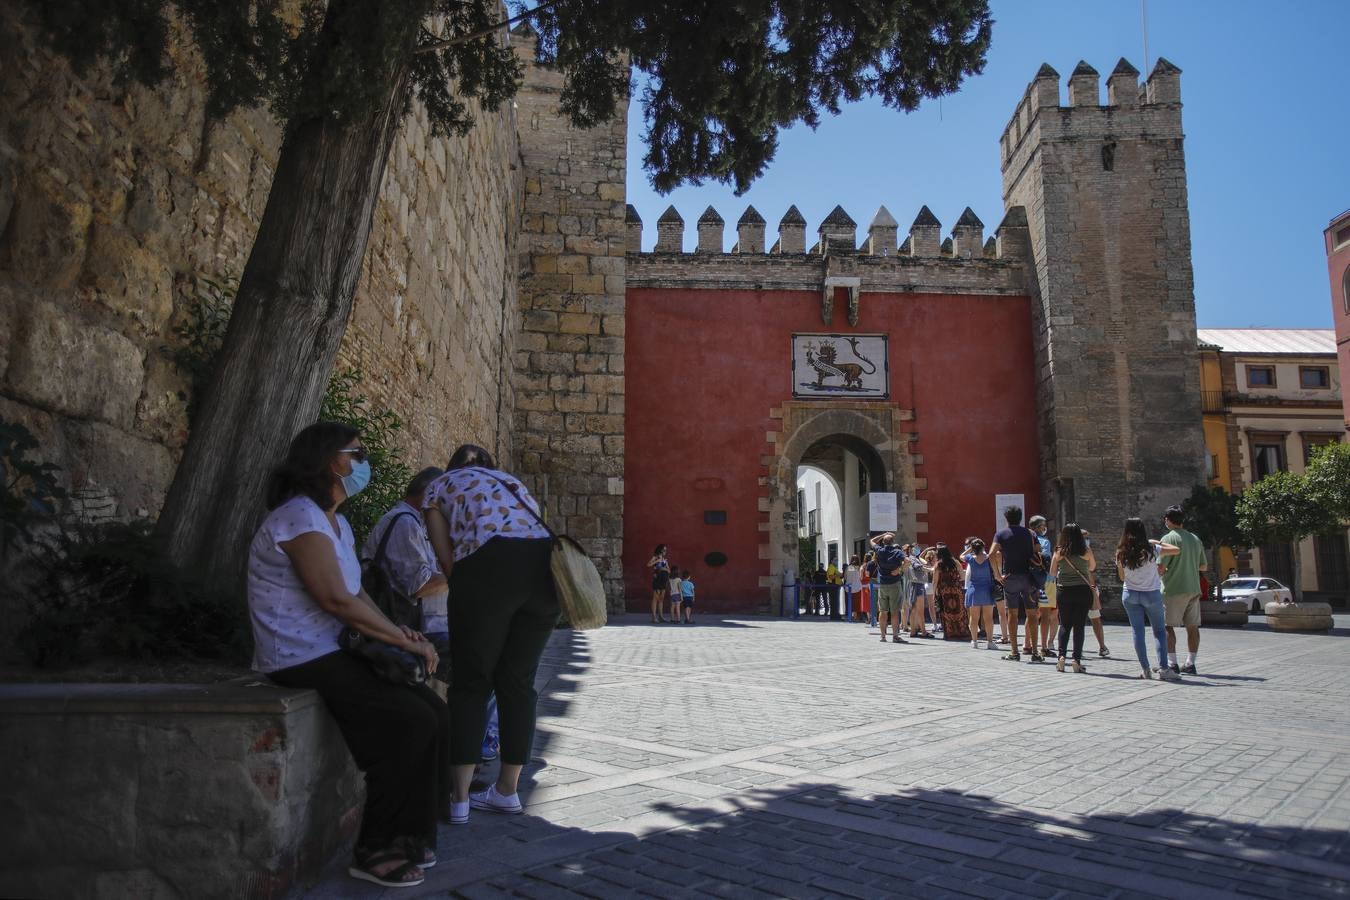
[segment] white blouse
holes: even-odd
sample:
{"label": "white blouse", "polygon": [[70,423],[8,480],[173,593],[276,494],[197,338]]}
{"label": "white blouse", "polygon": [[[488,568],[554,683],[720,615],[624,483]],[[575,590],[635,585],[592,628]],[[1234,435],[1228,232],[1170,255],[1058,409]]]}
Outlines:
{"label": "white blouse", "polygon": [[344,516],[336,516],[339,530],[336,535],[324,511],[309,497],[301,495],[292,498],[270,512],[253,537],[248,555],[247,594],[255,646],[252,668],[265,673],[301,664],[338,650],[337,640],[343,626],[339,620],[322,609],[307,592],[291,561],[279,545],[309,532],[320,532],[332,540],[346,588],[355,595],[361,588],[361,569],[351,528]]}
{"label": "white blouse", "polygon": [[[460,561],[494,537],[523,538],[548,538],[549,534],[528,510],[538,510],[538,505],[519,481],[507,473],[478,467],[452,469],[432,482],[428,489],[424,509],[437,508],[446,519],[456,562]],[[502,485],[503,481],[515,489],[519,498]],[[522,507],[521,503],[529,503],[529,509]]]}

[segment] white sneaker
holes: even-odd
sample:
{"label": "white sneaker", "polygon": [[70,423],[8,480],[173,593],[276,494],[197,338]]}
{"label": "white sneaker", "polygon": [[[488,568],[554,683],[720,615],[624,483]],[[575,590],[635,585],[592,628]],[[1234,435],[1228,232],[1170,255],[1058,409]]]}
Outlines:
{"label": "white sneaker", "polygon": [[457,802],[450,802],[450,824],[455,825],[460,825],[467,824],[469,820],[471,801]]}
{"label": "white sneaker", "polygon": [[523,807],[519,799],[518,794],[502,795],[496,791],[495,785],[490,785],[485,791],[470,794],[470,803],[473,808],[487,810],[505,814],[519,814],[523,812]]}
{"label": "white sneaker", "polygon": [[997,651],[1000,649],[996,641],[991,640],[986,642],[987,643],[986,650],[992,650]]}
{"label": "white sneaker", "polygon": [[972,640],[971,643],[971,649],[978,649],[979,644],[978,640]]}
{"label": "white sneaker", "polygon": [[1173,682],[1177,682],[1181,681],[1180,676],[1169,667],[1163,667],[1155,670],[1159,679],[1163,681]]}

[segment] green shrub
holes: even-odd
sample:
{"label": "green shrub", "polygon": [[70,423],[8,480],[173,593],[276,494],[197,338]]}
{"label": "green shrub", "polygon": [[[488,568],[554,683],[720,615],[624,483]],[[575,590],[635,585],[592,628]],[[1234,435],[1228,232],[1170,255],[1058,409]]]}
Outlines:
{"label": "green shrub", "polygon": [[65,498],[66,493],[57,480],[58,467],[51,463],[34,461],[28,455],[38,448],[38,442],[25,426],[0,419],[0,555],[21,542],[30,542],[33,538],[33,528],[42,522],[52,520],[56,511],[56,502]]}
{"label": "green shrub", "polygon": [[387,409],[372,408],[371,401],[358,391],[362,376],[360,370],[350,368],[337,371],[331,378],[321,406],[320,419],[345,423],[359,430],[373,470],[371,482],[361,493],[345,502],[340,510],[351,524],[359,550],[372,528],[389,509],[401,500],[414,471],[404,462],[403,451],[397,443],[403,429],[403,422],[397,414]]}
{"label": "green shrub", "polygon": [[244,662],[248,644],[247,621],[240,598],[225,594],[172,566],[153,536],[151,522],[69,524],[33,543],[26,565],[28,619],[16,634],[16,643],[34,665],[44,667],[78,663],[94,658],[109,657],[132,660],[206,659]]}
{"label": "green shrub", "polygon": [[191,387],[187,408],[189,423],[193,422],[206,386],[213,374],[216,358],[223,344],[238,284],[227,273],[221,280],[200,274],[195,277],[195,291],[183,321],[173,327],[173,332],[182,342],[169,350],[175,363],[189,376]]}

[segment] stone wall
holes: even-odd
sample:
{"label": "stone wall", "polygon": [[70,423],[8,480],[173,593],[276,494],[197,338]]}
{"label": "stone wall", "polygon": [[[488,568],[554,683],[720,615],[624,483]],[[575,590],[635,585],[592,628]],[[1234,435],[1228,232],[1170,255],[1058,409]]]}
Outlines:
{"label": "stone wall", "polygon": [[[516,357],[516,438],[520,473],[546,505],[552,524],[577,539],[595,560],[605,581],[612,610],[623,608],[622,549],[624,498],[625,334],[625,243],[626,111],[606,125],[587,130],[571,128],[557,113],[562,77],[558,71],[531,65],[518,98],[521,152],[526,172],[520,253],[520,301],[523,317]],[[525,27],[515,33],[521,57],[533,59],[533,34]]]}
{"label": "stone wall", "polygon": [[1035,275],[1031,280],[1038,373],[1038,409],[1045,513],[1055,520],[1074,519],[1095,530],[1113,534],[1125,516],[1141,515],[1156,523],[1164,507],[1187,496],[1193,484],[1204,483],[1204,455],[1178,69],[1162,59],[1141,89],[1136,70],[1122,59],[1108,79],[1108,101],[1100,104],[1098,73],[1082,62],[1069,79],[1069,106],[1061,106],[1059,74],[1043,65],[1004,132],[1001,144],[1005,207],[1025,207]]}
{"label": "stone wall", "polygon": [[[181,39],[172,48],[174,75],[157,90],[115,85],[99,73],[80,79],[44,46],[18,4],[7,4],[0,14],[0,236],[0,417],[24,422],[40,437],[45,457],[65,468],[74,487],[110,490],[121,516],[157,514],[187,435],[188,380],[171,358],[175,326],[186,318],[196,275],[230,278],[241,272],[268,194],[281,133],[268,114],[254,110],[209,123],[204,114],[201,66]],[[522,183],[513,107],[508,103],[462,138],[432,139],[422,114],[410,116],[394,147],[339,365],[361,366],[366,394],[406,418],[405,446],[412,464],[444,462],[455,443],[471,439],[512,460],[510,433],[514,400],[509,374],[519,319],[514,253]]]}
{"label": "stone wall", "polygon": [[0,828],[0,895],[8,897],[279,898],[310,881],[354,838],[364,797],[363,783],[334,721],[314,691],[281,689],[261,681],[200,685],[0,685],[0,803],[8,811]]}

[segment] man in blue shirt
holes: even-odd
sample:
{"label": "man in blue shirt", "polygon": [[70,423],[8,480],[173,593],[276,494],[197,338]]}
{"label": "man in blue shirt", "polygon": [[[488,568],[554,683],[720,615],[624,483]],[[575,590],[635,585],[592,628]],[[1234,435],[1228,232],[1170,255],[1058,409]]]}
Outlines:
{"label": "man in blue shirt", "polygon": [[1003,511],[1007,527],[998,531],[994,536],[991,556],[995,575],[1002,583],[1006,605],[1006,621],[1003,626],[1005,636],[1010,638],[1011,645],[1009,654],[1003,658],[1013,661],[1021,660],[1018,650],[1018,612],[1025,612],[1027,627],[1027,645],[1033,662],[1043,662],[1044,658],[1038,648],[1038,603],[1032,596],[1031,567],[1039,545],[1033,533],[1021,524],[1023,513],[1020,507],[1010,506]]}
{"label": "man in blue shirt", "polygon": [[882,642],[885,642],[888,622],[892,627],[892,641],[898,644],[909,643],[900,636],[901,622],[901,600],[902,580],[907,558],[903,550],[895,544],[895,535],[891,532],[886,532],[871,539],[870,543],[874,549],[879,578],[873,589]]}

